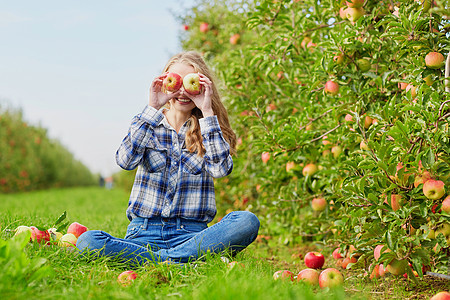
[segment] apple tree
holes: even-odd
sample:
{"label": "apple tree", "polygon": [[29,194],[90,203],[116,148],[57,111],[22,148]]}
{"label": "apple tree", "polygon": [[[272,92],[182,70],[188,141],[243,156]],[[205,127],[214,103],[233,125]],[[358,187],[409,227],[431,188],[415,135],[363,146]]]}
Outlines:
{"label": "apple tree", "polygon": [[[450,216],[441,203],[449,195],[450,185],[450,98],[445,89],[445,59],[450,49],[447,37],[449,9],[448,1],[372,1],[323,1],[305,0],[237,1],[199,1],[197,6],[180,17],[180,21],[190,27],[181,36],[184,49],[195,49],[203,53],[223,83],[222,96],[226,102],[238,139],[239,149],[233,174],[217,183],[218,203],[227,203],[234,209],[251,209],[257,212],[266,234],[279,236],[282,241],[322,240],[338,244],[344,249],[354,246],[359,257],[357,267],[373,262],[373,249],[381,244],[388,250],[381,255],[380,262],[408,261],[420,277],[426,265],[436,271],[445,270],[450,242]],[[311,208],[311,200],[323,197],[328,204],[324,210]],[[200,30],[201,23],[208,23],[208,31]],[[439,183],[434,185],[424,183],[430,180]],[[229,39],[238,33],[240,39]],[[411,268],[406,271],[414,278]]]}

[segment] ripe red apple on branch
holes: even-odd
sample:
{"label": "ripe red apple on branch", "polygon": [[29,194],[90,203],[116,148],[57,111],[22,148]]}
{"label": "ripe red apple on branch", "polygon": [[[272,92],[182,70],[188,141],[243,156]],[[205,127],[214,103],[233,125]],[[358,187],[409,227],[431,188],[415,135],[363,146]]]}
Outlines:
{"label": "ripe red apple on branch", "polygon": [[346,1],[346,5],[349,7],[358,8],[358,7],[362,7],[364,4],[365,0],[348,0],[350,1]]}
{"label": "ripe red apple on branch", "polygon": [[443,200],[441,208],[444,213],[450,214],[450,195],[449,195]]}
{"label": "ripe red apple on branch", "polygon": [[263,163],[267,163],[270,159],[271,156],[269,152],[264,152],[261,154],[261,158],[263,162]]}
{"label": "ripe red apple on branch", "polygon": [[432,69],[438,69],[443,67],[445,63],[445,61],[444,57],[441,53],[437,52],[429,52],[425,57],[425,62],[426,66]]}
{"label": "ripe red apple on branch", "polygon": [[315,211],[321,211],[325,210],[325,209],[327,205],[327,201],[322,197],[317,197],[319,198],[313,198],[313,200],[311,202],[312,209]]}
{"label": "ripe red apple on branch", "polygon": [[209,24],[205,22],[203,22],[201,23],[199,28],[200,32],[205,33],[209,30]]}
{"label": "ripe red apple on branch", "polygon": [[331,80],[330,80],[326,82],[325,85],[324,89],[325,93],[332,95],[337,95],[339,91],[339,84]]}
{"label": "ripe red apple on branch", "polygon": [[443,181],[430,179],[425,182],[423,186],[423,192],[425,196],[429,199],[434,200],[440,199],[445,193],[445,185]]}

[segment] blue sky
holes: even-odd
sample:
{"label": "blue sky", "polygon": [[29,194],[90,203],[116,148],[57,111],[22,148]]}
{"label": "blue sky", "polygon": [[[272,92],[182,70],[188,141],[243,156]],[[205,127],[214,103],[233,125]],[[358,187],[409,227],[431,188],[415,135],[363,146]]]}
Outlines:
{"label": "blue sky", "polygon": [[172,9],[177,13],[189,7],[193,1],[178,1],[174,0],[156,1],[57,0],[0,0],[0,107],[10,107],[22,110],[28,123],[46,128],[51,138],[57,139],[94,172],[108,175],[121,170],[115,165],[114,154],[126,133],[132,117],[148,103],[148,90],[151,80],[160,73],[164,65],[171,56],[181,50],[179,39],[183,27],[174,16]]}

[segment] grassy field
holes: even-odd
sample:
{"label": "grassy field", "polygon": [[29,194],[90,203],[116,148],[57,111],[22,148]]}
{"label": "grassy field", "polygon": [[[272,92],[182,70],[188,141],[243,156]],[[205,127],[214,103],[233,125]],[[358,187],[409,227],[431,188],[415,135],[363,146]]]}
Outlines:
{"label": "grassy field", "polygon": [[363,278],[361,272],[343,272],[346,279],[344,287],[336,290],[321,289],[294,282],[274,281],[272,276],[275,271],[281,269],[288,269],[295,273],[305,268],[298,254],[314,249],[322,250],[327,256],[326,267],[334,267],[329,252],[318,245],[305,245],[294,247],[279,246],[275,239],[268,243],[256,242],[234,258],[240,263],[231,269],[219,256],[207,256],[205,260],[184,266],[164,265],[148,265],[135,269],[139,276],[132,285],[122,286],[117,281],[117,276],[128,267],[103,259],[92,261],[55,245],[41,246],[34,244],[12,242],[13,229],[20,225],[50,227],[60,214],[67,210],[67,221],[72,222],[76,221],[87,226],[91,229],[101,229],[119,237],[124,236],[128,222],[125,215],[128,194],[118,189],[109,190],[93,187],[41,191],[31,193],[0,195],[0,226],[1,230],[0,259],[0,266],[4,271],[0,273],[0,299],[140,299],[307,299],[428,299],[446,283],[427,279],[421,280],[420,285],[413,288],[402,278],[386,277],[376,282],[370,282]]}

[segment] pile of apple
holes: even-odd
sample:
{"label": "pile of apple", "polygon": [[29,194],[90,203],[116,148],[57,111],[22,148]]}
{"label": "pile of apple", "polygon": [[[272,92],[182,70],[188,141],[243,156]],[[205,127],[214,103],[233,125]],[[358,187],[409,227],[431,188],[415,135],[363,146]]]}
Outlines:
{"label": "pile of apple", "polygon": [[21,225],[21,226],[16,227],[14,237],[21,233],[28,231],[31,233],[30,242],[48,244],[57,244],[63,247],[75,247],[78,237],[89,229],[87,227],[77,222],[73,222],[68,228],[66,234],[62,234],[61,232],[58,232],[56,228],[50,228],[46,230],[42,230],[34,226],[29,226],[31,227]]}
{"label": "pile of apple", "polygon": [[327,287],[331,288],[343,285],[344,279],[342,273],[338,270],[334,268],[327,268],[321,271],[319,271],[323,266],[325,262],[325,258],[324,255],[318,252],[308,252],[305,256],[304,261],[307,268],[302,270],[295,276],[294,273],[288,270],[281,270],[277,271],[273,274],[273,278],[276,280],[280,279],[300,282],[301,281],[305,282],[314,286],[319,285],[322,289]]}

